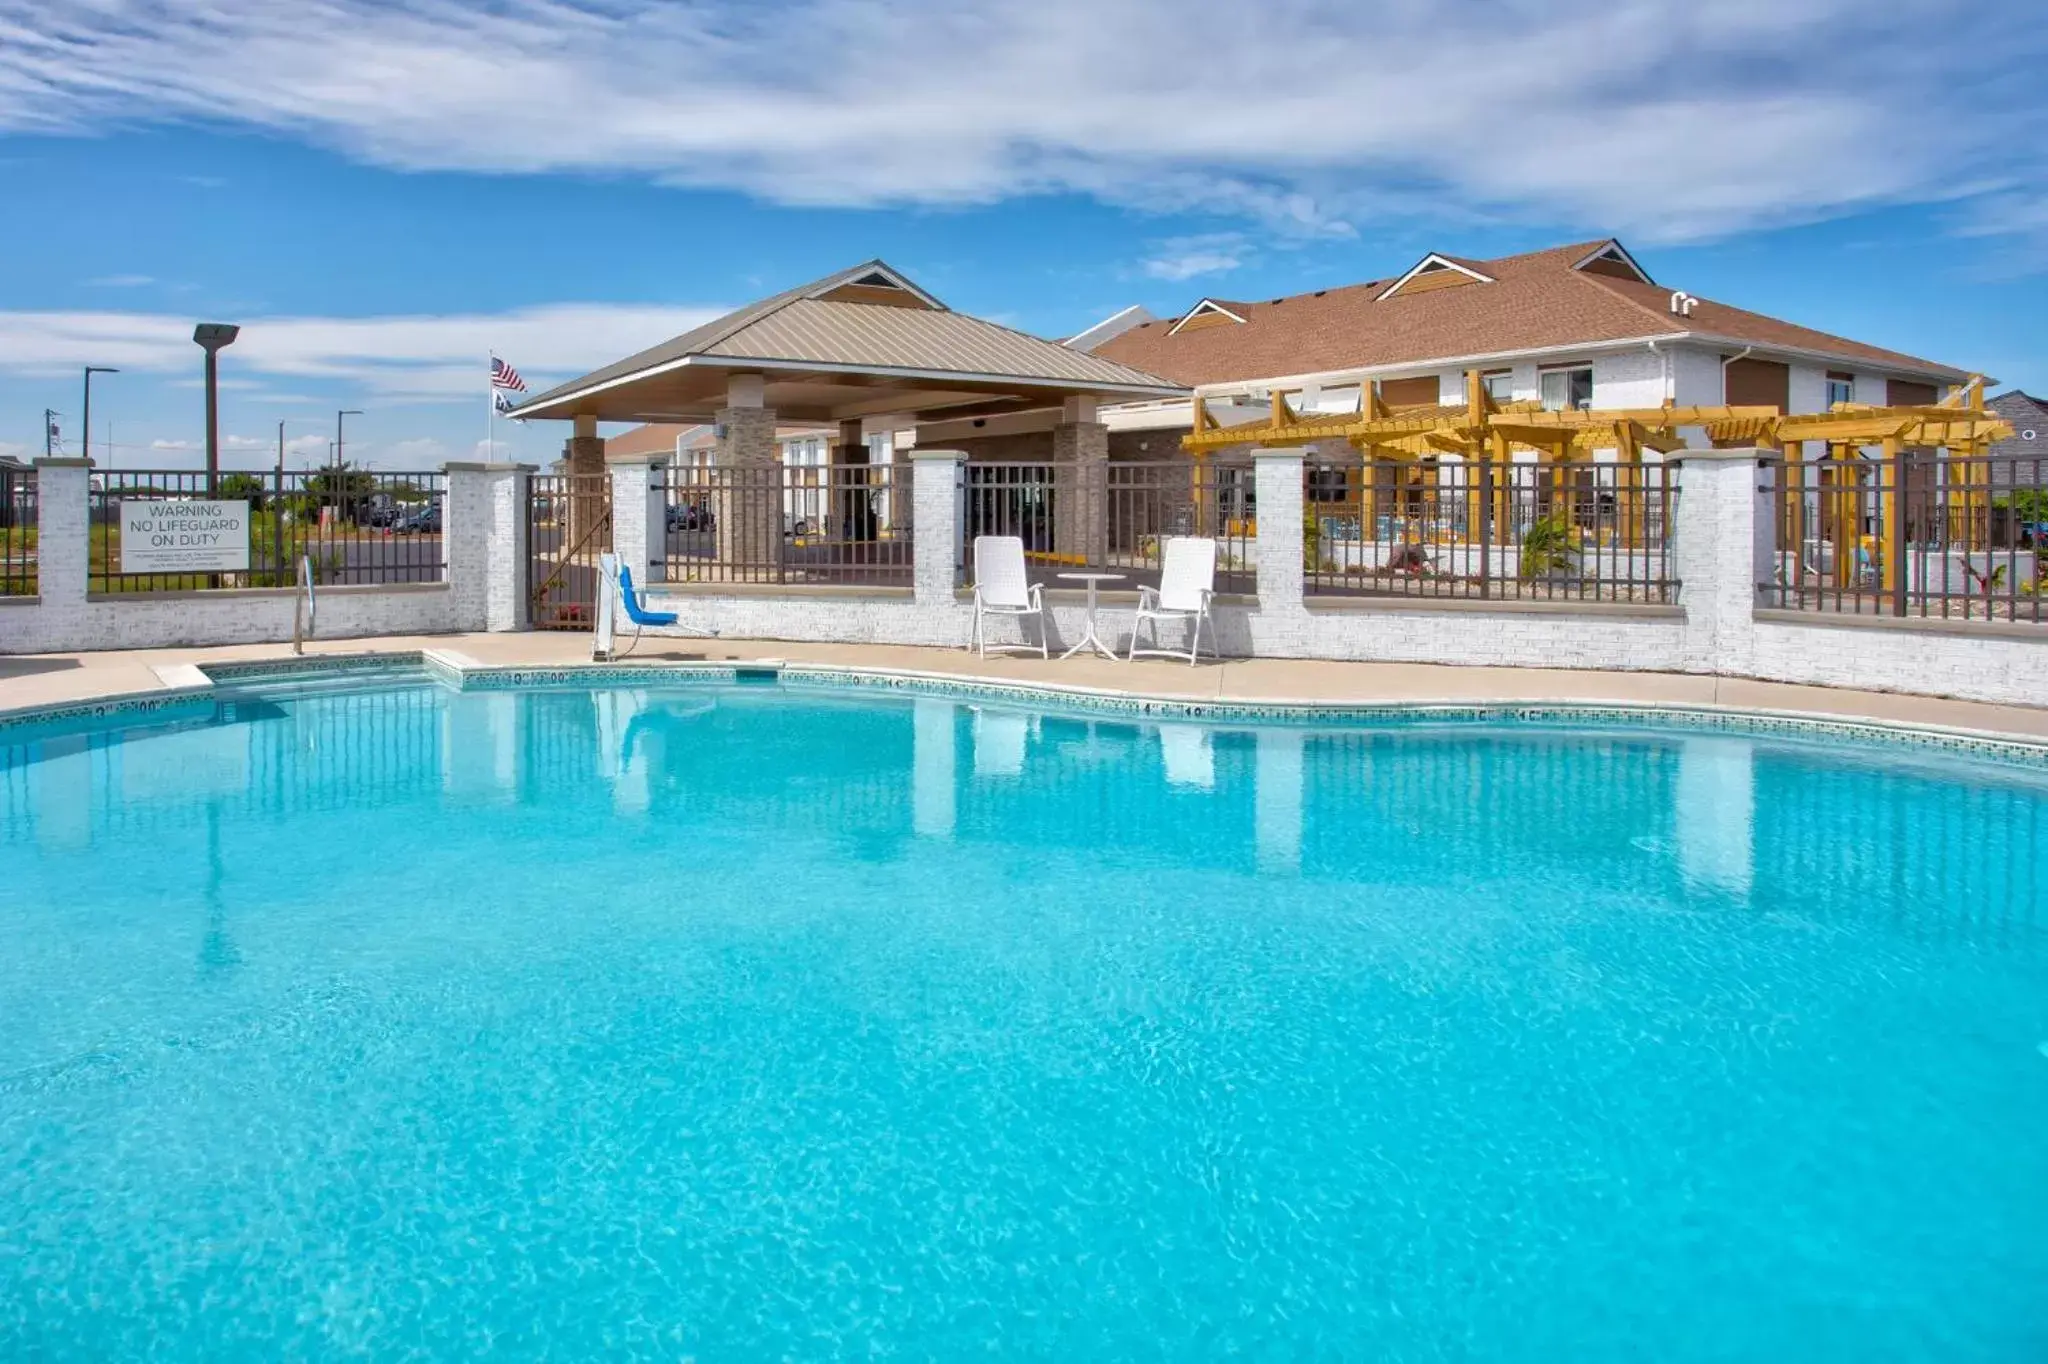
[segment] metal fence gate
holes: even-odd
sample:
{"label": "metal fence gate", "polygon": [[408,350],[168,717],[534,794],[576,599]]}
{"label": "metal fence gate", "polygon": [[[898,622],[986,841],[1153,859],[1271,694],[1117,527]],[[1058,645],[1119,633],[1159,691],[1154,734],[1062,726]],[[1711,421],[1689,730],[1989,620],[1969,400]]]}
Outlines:
{"label": "metal fence gate", "polygon": [[531,475],[527,511],[530,562],[528,622],[536,629],[587,630],[593,625],[599,578],[599,557],[612,549],[612,512],[609,474]]}

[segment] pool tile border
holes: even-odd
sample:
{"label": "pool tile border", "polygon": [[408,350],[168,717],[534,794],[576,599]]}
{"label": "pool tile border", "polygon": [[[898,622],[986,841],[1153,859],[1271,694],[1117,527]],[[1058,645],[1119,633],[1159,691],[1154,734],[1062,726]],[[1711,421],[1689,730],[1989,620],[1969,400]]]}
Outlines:
{"label": "pool tile border", "polygon": [[1144,718],[1180,718],[1209,722],[1383,725],[1396,723],[1481,724],[1508,721],[1628,730],[1654,729],[1837,740],[1934,750],[2032,767],[2048,767],[2048,741],[1924,725],[1791,712],[1664,702],[1392,701],[1225,700],[1101,691],[1083,687],[895,669],[773,660],[654,664],[591,664],[539,668],[514,665],[473,665],[428,650],[202,664],[213,685],[0,711],[0,738],[25,729],[80,723],[98,726],[117,719],[191,718],[209,712],[220,690],[262,681],[419,667],[428,679],[456,691],[717,685],[752,679],[830,691],[876,691]]}

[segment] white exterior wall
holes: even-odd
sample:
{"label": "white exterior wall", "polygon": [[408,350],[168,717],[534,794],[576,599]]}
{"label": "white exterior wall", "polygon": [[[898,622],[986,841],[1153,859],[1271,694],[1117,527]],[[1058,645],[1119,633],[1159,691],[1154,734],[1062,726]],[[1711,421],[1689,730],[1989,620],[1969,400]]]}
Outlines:
{"label": "white exterior wall", "polygon": [[1664,399],[1664,360],[1644,346],[1620,351],[1598,354],[1591,362],[1594,374],[1593,405],[1595,410],[1653,407],[1661,405]]}
{"label": "white exterior wall", "polygon": [[1674,404],[1684,406],[1709,406],[1721,404],[1724,396],[1723,375],[1719,354],[1713,349],[1691,345],[1665,345],[1659,347],[1670,355],[1672,364]]}

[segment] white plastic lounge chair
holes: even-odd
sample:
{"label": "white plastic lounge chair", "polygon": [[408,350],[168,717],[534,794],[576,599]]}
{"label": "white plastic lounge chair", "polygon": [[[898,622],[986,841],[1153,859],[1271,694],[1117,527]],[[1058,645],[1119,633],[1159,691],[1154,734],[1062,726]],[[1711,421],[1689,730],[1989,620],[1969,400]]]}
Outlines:
{"label": "white plastic lounge chair", "polygon": [[[992,647],[999,651],[1028,651],[1034,648],[1044,657],[1049,657],[1041,588],[1027,581],[1023,542],[1018,536],[977,536],[974,542],[974,620],[970,649],[978,648],[984,659]],[[1020,642],[991,644],[987,636],[985,616],[1012,616],[1019,619]],[[1022,617],[1036,616],[1041,641],[1035,646],[1021,639]]]}
{"label": "white plastic lounge chair", "polygon": [[[1177,537],[1165,540],[1160,587],[1141,586],[1128,657],[1151,656],[1186,658],[1191,666],[1197,661],[1203,624],[1210,628],[1212,658],[1215,654],[1214,628],[1210,613],[1215,573],[1216,541],[1207,538]],[[1191,629],[1187,652],[1159,647],[1158,623],[1163,620],[1190,621]],[[1153,647],[1140,649],[1138,639],[1147,621],[1152,623]]]}

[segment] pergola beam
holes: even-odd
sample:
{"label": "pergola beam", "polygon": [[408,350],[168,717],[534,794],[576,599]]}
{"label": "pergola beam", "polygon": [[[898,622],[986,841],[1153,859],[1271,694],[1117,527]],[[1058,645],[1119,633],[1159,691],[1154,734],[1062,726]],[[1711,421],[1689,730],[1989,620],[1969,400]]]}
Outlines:
{"label": "pergola beam", "polygon": [[1369,386],[1363,389],[1357,415],[1304,417],[1276,389],[1268,423],[1225,428],[1214,424],[1197,398],[1195,427],[1182,443],[1191,454],[1243,444],[1279,447],[1344,439],[1370,458],[1374,449],[1413,455],[1446,453],[1475,458],[1506,443],[1563,459],[1572,451],[1612,448],[1632,462],[1646,449],[1672,455],[1687,448],[1678,429],[1701,426],[1717,441],[1743,441],[1782,449],[1788,443],[1819,441],[1841,446],[1878,445],[1893,439],[1904,445],[1973,450],[2013,434],[2010,426],[1983,408],[1980,378],[1954,389],[1942,404],[1889,407],[1843,405],[1828,413],[1787,415],[1770,406],[1665,406],[1637,409],[1548,411],[1528,402],[1497,404],[1486,393],[1480,371],[1466,374],[1466,403],[1456,406],[1411,405],[1391,410]]}

